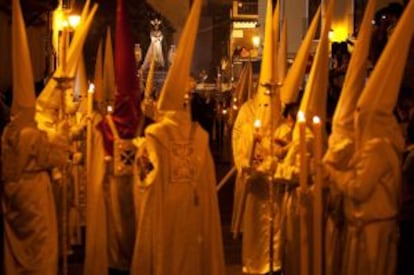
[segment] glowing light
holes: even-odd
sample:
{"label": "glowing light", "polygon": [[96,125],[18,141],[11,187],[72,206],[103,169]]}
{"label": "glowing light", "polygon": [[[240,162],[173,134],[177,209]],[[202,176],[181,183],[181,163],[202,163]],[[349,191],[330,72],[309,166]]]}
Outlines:
{"label": "glowing light", "polygon": [[305,121],[305,116],[303,112],[304,111],[299,111],[297,115],[297,118],[298,122],[304,123]]}
{"label": "glowing light", "polygon": [[81,19],[79,15],[73,14],[74,15],[69,15],[68,19],[69,23],[69,24],[72,28],[76,28],[79,24],[80,23],[80,19]]}
{"label": "glowing light", "polygon": [[262,124],[260,119],[256,119],[254,123],[255,130],[256,129],[260,129]]}
{"label": "glowing light", "polygon": [[88,93],[94,93],[95,87],[93,83],[90,83],[89,86]]}
{"label": "glowing light", "polygon": [[228,111],[226,110],[228,109],[223,109],[222,114],[225,115],[226,115]]}
{"label": "glowing light", "polygon": [[313,119],[313,124],[320,124],[321,122],[320,118],[318,116],[314,116]]}
{"label": "glowing light", "polygon": [[331,40],[332,40],[334,36],[334,30],[332,29],[331,28],[328,35],[330,41]]}
{"label": "glowing light", "polygon": [[254,46],[254,47],[258,48],[260,45],[260,37],[258,36],[253,36],[252,41],[252,42]]}
{"label": "glowing light", "polygon": [[112,113],[113,111],[113,107],[110,105],[107,106],[107,111],[108,113]]}

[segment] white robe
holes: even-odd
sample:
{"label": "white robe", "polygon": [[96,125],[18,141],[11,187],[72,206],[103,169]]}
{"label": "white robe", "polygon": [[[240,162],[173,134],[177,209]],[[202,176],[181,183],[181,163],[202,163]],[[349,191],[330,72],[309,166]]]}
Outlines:
{"label": "white robe", "polygon": [[91,178],[87,188],[87,223],[85,255],[84,274],[92,274],[103,275],[108,273],[108,268],[126,271],[130,269],[131,261],[135,238],[135,225],[136,221],[135,216],[133,196],[133,175],[118,177],[109,172],[113,165],[113,161],[105,162],[105,154],[103,144],[103,138],[101,132],[95,128],[99,122],[99,118],[94,120],[93,133],[92,165],[89,174]]}
{"label": "white robe", "polygon": [[69,159],[62,148],[48,142],[46,133],[40,131],[33,126],[16,129],[11,122],[4,131],[2,139],[2,156],[4,183],[3,205],[5,228],[5,274],[28,274],[53,275],[57,274],[58,257],[57,224],[53,194],[49,172],[53,167],[62,165]]}
{"label": "white robe", "polygon": [[[256,108],[254,100],[248,100],[241,108],[234,126],[232,140],[234,158],[236,167],[239,172],[236,180],[233,213],[232,228],[233,234],[243,231],[242,250],[242,257],[243,271],[254,274],[258,273],[263,274],[270,271],[269,261],[270,239],[271,225],[270,221],[271,211],[269,200],[269,183],[266,177],[259,175],[249,175],[241,170],[249,166],[253,144],[254,127],[253,123],[256,116]],[[281,270],[281,262],[279,253],[280,245],[280,203],[281,199],[276,190],[276,185],[273,192],[274,202],[272,205],[274,213],[273,220],[273,271]],[[269,154],[270,146],[269,136],[265,136],[260,143],[256,146],[255,153],[265,156]],[[269,165],[265,159],[261,166]]]}
{"label": "white robe", "polygon": [[146,129],[145,146],[154,169],[139,183],[141,189],[140,200],[140,209],[137,236],[131,273],[137,275],[181,275],[186,274],[209,275],[223,275],[225,270],[220,220],[216,190],[216,183],[213,160],[208,145],[208,135],[198,124],[189,122],[188,118],[178,123],[167,115],[158,123],[151,125]]}
{"label": "white robe", "polygon": [[396,250],[398,239],[397,217],[399,204],[399,197],[401,185],[400,179],[401,171],[399,155],[395,147],[385,138],[372,138],[364,144],[361,150],[356,152],[351,164],[351,168],[346,171],[335,170],[331,165],[328,169],[329,173],[335,185],[344,196],[344,201],[346,224],[345,248],[343,252],[341,274],[352,275],[370,275],[379,274],[390,275],[395,274]]}

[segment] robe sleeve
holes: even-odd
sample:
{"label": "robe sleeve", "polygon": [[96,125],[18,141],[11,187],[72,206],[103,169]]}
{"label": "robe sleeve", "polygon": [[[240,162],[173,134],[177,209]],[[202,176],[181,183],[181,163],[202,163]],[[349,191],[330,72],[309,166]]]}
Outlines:
{"label": "robe sleeve", "polygon": [[250,120],[245,114],[246,110],[244,105],[240,110],[235,122],[232,133],[232,140],[233,156],[235,165],[238,171],[241,171],[243,167],[247,167],[249,164],[249,157],[252,145],[253,134],[251,130],[252,125],[248,125]]}
{"label": "robe sleeve", "polygon": [[347,196],[357,201],[362,202],[367,200],[374,191],[381,178],[386,172],[387,170],[391,168],[387,160],[387,153],[385,149],[383,149],[389,145],[376,138],[367,143],[360,153],[360,154],[355,161],[354,167],[346,171],[341,171],[332,167],[328,168],[336,188]]}

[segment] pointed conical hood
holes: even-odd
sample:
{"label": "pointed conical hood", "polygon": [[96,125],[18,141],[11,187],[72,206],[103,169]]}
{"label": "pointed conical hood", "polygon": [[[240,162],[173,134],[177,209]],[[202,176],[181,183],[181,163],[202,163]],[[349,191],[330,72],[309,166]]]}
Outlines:
{"label": "pointed conical hood", "polygon": [[[97,52],[95,68],[94,83],[95,88],[94,93],[94,98],[97,103],[98,103],[99,107],[102,107],[103,101],[104,103],[103,86],[103,62],[102,43],[102,39],[99,43],[99,44]],[[103,111],[105,110],[100,110]]]}
{"label": "pointed conical hood", "polygon": [[280,118],[281,112],[280,95],[276,88],[272,88],[273,95],[269,95],[269,87],[264,86],[267,84],[273,85],[275,84],[274,65],[275,65],[274,58],[274,49],[273,45],[274,43],[272,25],[272,1],[268,0],[267,4],[264,43],[258,89],[257,96],[258,110],[257,108],[256,119],[261,119],[262,128],[266,130],[274,129]]}
{"label": "pointed conical hood", "polygon": [[278,56],[277,57],[277,82],[279,83],[283,83],[285,79],[287,70],[287,22],[286,17],[283,19],[282,30],[280,37],[279,47],[277,52]]}
{"label": "pointed conical hood", "polygon": [[402,135],[397,123],[393,115],[393,111],[397,102],[403,72],[407,59],[409,47],[411,42],[414,30],[414,1],[410,1],[406,7],[381,55],[374,68],[357,103],[356,129],[357,135],[357,146],[361,146],[365,142],[371,138],[378,137],[386,137],[396,146],[401,150],[403,145]]}
{"label": "pointed conical hood", "polygon": [[353,136],[354,126],[354,113],[358,99],[364,87],[367,69],[367,59],[369,51],[372,29],[372,23],[371,23],[374,13],[376,4],[376,0],[369,0],[366,6],[364,16],[351,58],[345,78],[339,100],[338,101],[333,118],[333,133],[351,138]]}
{"label": "pointed conical hood", "polygon": [[[139,84],[136,72],[136,65],[134,53],[134,46],[130,26],[127,19],[123,0],[117,0],[117,6],[115,44],[115,79],[117,88],[115,95],[114,111],[112,114],[112,119],[118,132],[120,138],[125,139],[131,139],[137,136],[138,127],[141,117]],[[114,136],[106,118],[99,125],[99,129],[102,131],[104,139],[104,145],[106,153],[112,155],[113,153],[113,144]]]}
{"label": "pointed conical hood", "polygon": [[115,79],[114,64],[113,51],[111,35],[110,27],[108,27],[107,30],[104,59],[103,78],[103,93],[107,104],[108,103],[112,103],[114,99],[115,89],[116,91]]}
{"label": "pointed conical hood", "polygon": [[182,32],[178,45],[175,57],[166,77],[166,79],[162,88],[157,105],[159,110],[163,111],[182,110],[184,103],[184,97],[187,92],[186,87],[188,87],[191,65],[199,22],[202,4],[202,0],[194,0],[188,17]]}
{"label": "pointed conical hood", "polygon": [[309,122],[313,116],[319,116],[323,123],[326,119],[326,107],[328,83],[329,63],[329,38],[328,36],[333,15],[334,10],[335,0],[330,0],[327,8],[325,20],[324,20],[320,39],[312,66],[308,81],[307,80],[305,91],[299,108],[305,115]]}
{"label": "pointed conical hood", "polygon": [[272,21],[273,41],[273,63],[274,61],[273,68],[273,75],[274,73],[273,79],[278,82],[278,56],[279,46],[280,26],[280,1],[277,1],[277,2],[273,15]]}
{"label": "pointed conical hood", "polygon": [[[76,30],[68,50],[67,61],[67,77],[74,77],[75,75],[80,56],[81,56],[83,47],[89,30],[93,19],[99,5],[95,4],[91,10],[87,15],[85,20],[80,23]],[[48,82],[45,87],[42,91],[37,99],[37,103],[38,111],[42,112],[45,109],[49,108],[56,109],[60,108],[60,91],[57,91],[57,83],[54,78],[62,75],[62,70],[61,63],[54,73],[52,78]],[[88,0],[85,5],[82,14],[83,14],[88,10],[90,0]],[[86,17],[82,15],[81,18]]]}
{"label": "pointed conical hood", "polygon": [[13,92],[13,100],[11,110],[12,115],[19,117],[23,116],[32,121],[34,117],[35,99],[35,94],[31,59],[27,39],[25,25],[19,0],[12,0],[12,62]]}
{"label": "pointed conical hood", "polygon": [[84,114],[86,114],[87,110],[87,98],[88,84],[85,67],[84,60],[83,56],[82,56],[78,65],[78,67],[75,79],[74,87],[75,97],[76,97],[80,98],[80,102],[79,111]]}
{"label": "pointed conical hood", "polygon": [[298,97],[299,92],[299,88],[303,79],[307,64],[311,47],[320,18],[320,6],[314,16],[307,32],[303,41],[300,46],[293,63],[287,74],[281,90],[281,99],[284,104],[296,102]]}

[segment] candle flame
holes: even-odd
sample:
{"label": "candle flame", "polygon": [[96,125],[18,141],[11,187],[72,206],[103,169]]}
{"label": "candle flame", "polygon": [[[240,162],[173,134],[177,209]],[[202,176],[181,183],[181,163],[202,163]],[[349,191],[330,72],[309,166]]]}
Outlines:
{"label": "candle flame", "polygon": [[113,111],[113,107],[109,105],[107,107],[107,111],[108,113],[112,113]]}
{"label": "candle flame", "polygon": [[313,124],[320,124],[321,122],[320,118],[318,116],[314,116],[313,119]]}
{"label": "candle flame", "polygon": [[304,123],[305,121],[305,115],[303,111],[299,111],[297,115],[297,119],[299,123],[300,122]]}
{"label": "candle flame", "polygon": [[89,86],[88,92],[90,93],[94,93],[94,91],[95,87],[93,83],[90,83]]}
{"label": "candle flame", "polygon": [[256,119],[254,123],[254,127],[257,129],[259,129],[261,126],[261,120],[260,119]]}

